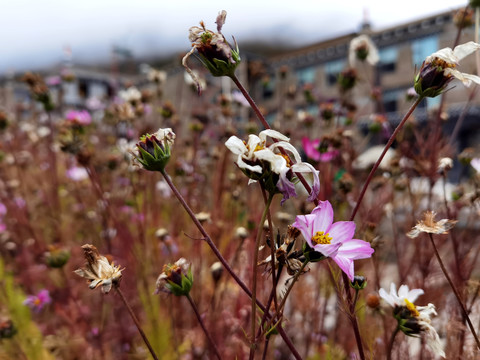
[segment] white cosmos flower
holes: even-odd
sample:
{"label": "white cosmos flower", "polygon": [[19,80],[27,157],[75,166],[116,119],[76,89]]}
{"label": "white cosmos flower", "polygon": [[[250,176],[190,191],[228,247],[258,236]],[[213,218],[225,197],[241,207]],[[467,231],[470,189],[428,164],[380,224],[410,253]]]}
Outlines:
{"label": "white cosmos flower", "polygon": [[[283,193],[284,197],[282,202],[292,196],[296,196],[295,185],[291,181],[292,179],[291,172],[304,173],[311,173],[313,176],[312,190],[308,200],[311,201],[318,195],[320,185],[318,176],[318,172],[312,165],[302,162],[300,155],[294,146],[289,143],[289,138],[275,130],[269,129],[259,132],[259,135],[250,134],[247,143],[235,136],[231,136],[225,144],[229,150],[237,156],[236,163],[241,170],[258,174],[258,177],[253,174],[247,175],[251,179],[249,183],[260,178],[264,171],[264,166],[267,162],[269,166],[269,170],[278,175],[279,179],[276,185],[279,191]],[[282,154],[280,149],[291,154],[295,163],[291,164],[287,162],[287,158]],[[278,141],[267,147],[267,137],[277,140]]]}
{"label": "white cosmos flower", "polygon": [[415,289],[409,290],[408,285],[401,285],[399,289],[397,295],[396,285],[392,282],[390,288],[390,293],[387,293],[382,287],[379,291],[379,294],[387,303],[393,307],[398,306],[405,306],[405,299],[412,303],[414,303],[417,298],[425,292],[421,289]]}
{"label": "white cosmos flower", "polygon": [[480,77],[473,74],[463,73],[456,69],[462,59],[480,49],[480,45],[470,40],[470,42],[456,46],[453,50],[447,47],[436,52],[426,58],[424,63],[438,63],[438,59],[445,62],[444,69],[444,74],[452,76],[462,81],[465,86],[469,87],[472,81],[480,85]]}
{"label": "white cosmos flower", "polygon": [[140,91],[136,88],[137,87],[132,86],[127,89],[128,90],[123,90],[119,91],[119,97],[123,99],[126,102],[136,102],[140,101],[142,96]]}
{"label": "white cosmos flower", "polygon": [[[268,136],[274,139],[281,140],[282,144],[289,141],[289,138],[277,131],[269,129],[260,132],[258,136],[253,134],[249,134],[249,139],[247,143],[235,136],[230,137],[225,144],[228,149],[233,153],[238,156],[236,163],[242,169],[246,169],[261,174],[263,170],[261,165],[250,165],[244,161],[254,162],[258,159],[262,159],[271,162],[272,166],[272,170],[277,169],[282,166],[282,161],[274,156],[273,152],[269,149],[265,151],[266,140]],[[283,159],[286,164],[286,160],[283,157]]]}
{"label": "white cosmos flower", "polygon": [[375,45],[369,36],[363,34],[351,40],[349,48],[349,62],[352,67],[355,67],[357,61],[367,61],[369,64],[374,65],[379,62],[379,56],[378,51]]}
{"label": "white cosmos flower", "polygon": [[429,303],[427,306],[417,306],[416,309],[419,314],[417,318],[418,320],[418,324],[422,330],[425,337],[428,345],[434,353],[445,358],[445,353],[441,342],[438,334],[434,327],[431,324],[431,318],[437,314],[434,304]]}
{"label": "white cosmos flower", "polygon": [[406,284],[399,287],[397,295],[396,285],[392,283],[390,289],[390,293],[387,293],[382,287],[379,291],[379,295],[390,305],[394,308],[394,315],[398,322],[399,329],[408,336],[419,337],[421,336],[425,338],[431,350],[437,355],[445,357],[445,353],[439,336],[435,329],[431,324],[431,317],[438,315],[434,305],[430,303],[426,306],[415,306],[414,301],[425,292],[421,289],[414,289],[410,290]]}

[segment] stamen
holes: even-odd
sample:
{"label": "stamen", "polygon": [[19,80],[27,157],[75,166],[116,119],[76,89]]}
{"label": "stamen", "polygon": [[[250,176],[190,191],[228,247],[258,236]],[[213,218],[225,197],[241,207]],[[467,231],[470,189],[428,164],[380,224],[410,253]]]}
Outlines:
{"label": "stamen", "polygon": [[407,299],[404,299],[406,304],[407,309],[409,310],[412,316],[417,317],[420,315],[414,304]]}
{"label": "stamen", "polygon": [[327,233],[322,232],[324,231],[319,231],[315,233],[315,234],[311,239],[313,243],[318,244],[331,244],[331,240],[334,239]]}

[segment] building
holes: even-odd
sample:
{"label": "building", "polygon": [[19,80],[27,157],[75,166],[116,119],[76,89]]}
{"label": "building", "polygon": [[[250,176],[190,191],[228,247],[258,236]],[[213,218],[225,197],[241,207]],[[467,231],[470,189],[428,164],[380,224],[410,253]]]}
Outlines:
{"label": "building", "polygon": [[[352,39],[362,34],[368,35],[378,48],[380,60],[375,67],[367,66],[358,69],[360,80],[351,97],[355,102],[360,122],[368,122],[370,115],[381,112],[393,123],[398,122],[412,104],[406,100],[406,91],[413,86],[415,76],[427,56],[444,47],[453,47],[458,31],[453,22],[455,11],[438,14],[381,30],[372,30],[368,23],[364,23],[359,31],[323,41],[269,58],[266,63],[268,76],[254,88],[256,96],[262,99],[257,101],[266,108],[271,121],[282,116],[287,107],[290,112],[307,111],[317,117],[319,103],[339,98],[337,79],[338,74],[349,66],[348,61],[349,44]],[[445,110],[449,112],[450,118],[447,128],[452,129],[467,101],[474,87],[466,88],[460,85],[452,88],[447,92],[445,100]],[[478,144],[478,137],[473,135],[469,126],[476,127],[475,123],[480,115],[480,98],[474,95],[462,129],[464,142],[461,147]],[[441,96],[423,102],[415,116],[420,119],[425,119],[428,110],[440,106]],[[462,60],[461,68],[463,72],[476,73],[475,55]],[[459,44],[474,40],[474,27],[470,26],[463,30],[458,41]],[[314,92],[314,101],[306,101],[304,94],[305,87]],[[381,105],[376,104],[371,99],[373,91],[381,93]],[[290,101],[284,102],[286,92],[292,94]]]}

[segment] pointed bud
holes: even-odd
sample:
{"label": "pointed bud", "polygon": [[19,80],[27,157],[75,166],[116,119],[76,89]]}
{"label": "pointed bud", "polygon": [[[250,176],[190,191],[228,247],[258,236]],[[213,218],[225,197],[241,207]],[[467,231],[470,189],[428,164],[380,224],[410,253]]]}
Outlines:
{"label": "pointed bud", "polygon": [[169,129],[160,129],[154,134],[147,134],[141,137],[139,142],[136,145],[137,154],[134,154],[135,158],[146,170],[153,171],[163,171],[171,156],[170,146],[174,143],[175,135],[172,130],[168,128]]}

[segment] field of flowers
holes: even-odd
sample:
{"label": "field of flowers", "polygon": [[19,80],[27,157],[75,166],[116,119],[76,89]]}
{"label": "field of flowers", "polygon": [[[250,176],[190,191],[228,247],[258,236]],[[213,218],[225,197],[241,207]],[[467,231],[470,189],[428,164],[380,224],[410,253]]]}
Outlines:
{"label": "field of flowers", "polygon": [[[351,92],[362,78],[362,70],[376,65],[378,53],[368,36],[362,35],[350,43],[350,67],[338,76],[338,98],[318,105],[319,115],[269,123],[236,74],[242,56],[236,44],[230,44],[222,33],[226,12],[218,13],[215,32],[202,23],[189,29],[192,48],[183,61],[190,84],[183,87],[196,98],[188,116],[180,116],[179,104],[171,101],[163,91],[170,78],[164,72],[150,68],[141,86],[128,85],[114,96],[76,109],[64,106],[61,93],[52,94],[53,82],[31,72],[22,76],[33,98],[29,108],[14,112],[0,106],[0,359],[305,359],[479,359],[480,300],[478,228],[480,213],[480,148],[459,149],[455,145],[457,132],[443,133],[443,101],[424,124],[416,121],[414,109],[427,98],[447,95],[451,86],[466,86],[473,94],[464,104],[467,109],[480,78],[460,71],[460,60],[480,49],[474,40],[437,51],[425,59],[407,95],[412,105],[399,124],[390,124],[380,111],[367,129],[360,128]],[[239,91],[234,95],[203,90],[216,77],[226,77]],[[459,183],[449,183],[449,172],[456,163],[465,174]],[[381,134],[385,139],[380,147],[369,148],[371,140]],[[372,87],[372,101],[381,102],[380,90]],[[74,73],[63,74],[59,81],[71,81]]]}

